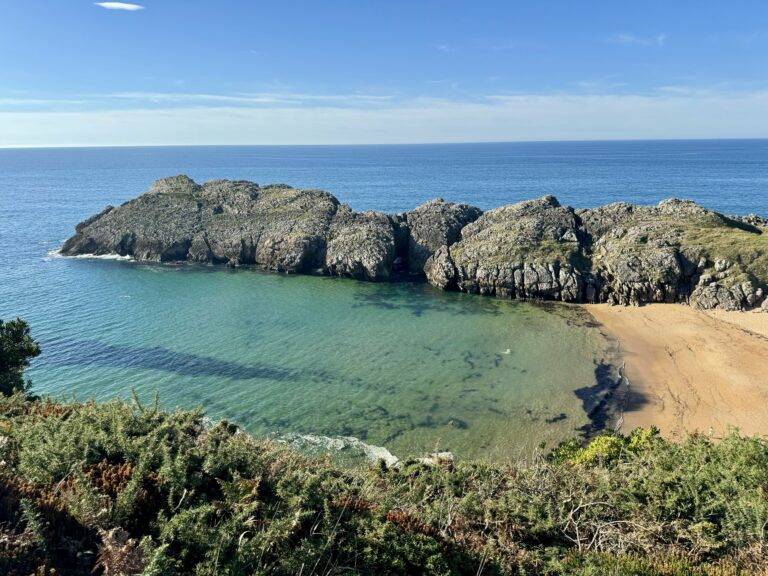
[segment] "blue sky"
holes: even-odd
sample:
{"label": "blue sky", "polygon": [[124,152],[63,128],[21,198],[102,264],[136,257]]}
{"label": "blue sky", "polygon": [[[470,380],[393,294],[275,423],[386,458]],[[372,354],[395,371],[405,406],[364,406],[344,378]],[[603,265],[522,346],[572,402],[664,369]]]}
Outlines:
{"label": "blue sky", "polygon": [[390,143],[521,140],[663,138],[768,137],[768,4],[765,0],[743,1],[552,1],[400,1],[138,0],[134,3],[69,0],[0,0],[0,146],[190,144]]}

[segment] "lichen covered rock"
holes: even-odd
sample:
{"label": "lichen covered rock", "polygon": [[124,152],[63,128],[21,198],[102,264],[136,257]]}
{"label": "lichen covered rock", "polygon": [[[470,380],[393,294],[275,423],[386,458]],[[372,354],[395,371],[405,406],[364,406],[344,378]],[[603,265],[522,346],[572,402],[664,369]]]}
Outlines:
{"label": "lichen covered rock", "polygon": [[[700,308],[748,309],[764,298],[762,287],[768,279],[768,239],[761,230],[747,223],[705,209],[693,202],[671,199],[654,206],[632,206],[620,204],[579,212],[585,229],[593,240],[593,272],[601,286],[604,300],[617,304],[643,304],[653,302],[688,302]],[[735,258],[739,263],[731,262],[727,258]]]}
{"label": "lichen covered rock", "polygon": [[573,209],[561,207],[554,197],[546,196],[539,199],[506,206],[485,212],[480,218],[462,229],[460,241],[440,249],[426,264],[426,273],[431,282],[441,287],[454,286],[461,291],[515,298],[548,299],[578,301],[583,297],[584,283],[581,274],[584,264],[579,235],[578,222]]}
{"label": "lichen covered rock", "polygon": [[768,289],[768,220],[758,216],[728,217],[688,201],[671,199],[650,207],[616,203],[596,208],[575,210],[561,205],[552,195],[483,212],[471,206],[434,199],[409,212],[393,216],[375,212],[357,213],[323,190],[299,190],[286,185],[261,186],[247,181],[216,180],[199,185],[184,175],[157,180],[146,193],[118,207],[108,207],[76,226],[75,235],[60,249],[64,255],[115,254],[156,262],[184,261],[256,266],[280,272],[344,275],[363,280],[390,280],[401,272],[422,275],[435,287],[510,298],[640,305],[655,302],[686,302],[698,307],[737,310],[764,307]]}
{"label": "lichen covered rock", "polygon": [[749,222],[760,222],[760,218],[739,219],[727,217],[687,201],[671,199],[654,206],[636,206],[624,203],[577,211],[563,207],[551,196],[491,210],[462,230],[460,240],[437,251],[426,265],[427,278],[436,287],[516,298],[561,300],[571,302],[603,302],[626,305],[640,305],[655,302],[688,302],[697,307],[742,310],[759,306],[765,299],[768,276],[768,238],[764,229]]}
{"label": "lichen covered rock", "polygon": [[329,236],[325,261],[325,267],[330,274],[348,276],[362,280],[382,281],[390,278],[395,257],[395,231],[391,219],[385,214],[374,212],[355,213],[345,205],[339,208],[332,223]]}
{"label": "lichen covered rock", "polygon": [[442,199],[438,198],[425,203],[404,215],[409,234],[407,252],[408,271],[412,274],[423,274],[426,261],[439,249],[445,245],[452,245],[460,238],[461,230],[468,224],[475,221],[483,213],[480,209],[469,205],[446,202]]}
{"label": "lichen covered rock", "polygon": [[324,265],[325,248],[329,227],[339,203],[331,194],[314,190],[298,190],[284,185],[260,187],[252,182],[219,180],[200,185],[183,176],[162,179],[153,184],[147,193],[78,226],[76,235],[69,239],[62,248],[64,255],[114,253],[146,261],[190,261],[208,263],[226,263],[234,266],[257,265],[267,269],[286,272],[308,272]]}

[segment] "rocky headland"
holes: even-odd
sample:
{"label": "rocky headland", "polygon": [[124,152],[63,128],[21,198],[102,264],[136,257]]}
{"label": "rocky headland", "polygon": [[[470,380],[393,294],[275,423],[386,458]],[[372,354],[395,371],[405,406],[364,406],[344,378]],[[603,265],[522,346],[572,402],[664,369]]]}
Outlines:
{"label": "rocky headland", "polygon": [[373,281],[386,281],[401,277],[424,277],[437,288],[509,298],[632,305],[656,302],[687,303],[702,309],[743,310],[768,307],[768,221],[757,216],[731,217],[709,210],[689,201],[670,199],[651,207],[617,203],[591,209],[573,209],[548,196],[484,211],[468,205],[432,200],[409,212],[393,215],[376,212],[355,212],[325,191],[296,189],[286,185],[260,186],[252,182],[219,180],[198,184],[184,175],[157,180],[146,193],[118,207],[110,207],[80,223],[61,249],[62,255],[111,254],[158,262],[193,262],[258,267],[279,272],[338,275]]}

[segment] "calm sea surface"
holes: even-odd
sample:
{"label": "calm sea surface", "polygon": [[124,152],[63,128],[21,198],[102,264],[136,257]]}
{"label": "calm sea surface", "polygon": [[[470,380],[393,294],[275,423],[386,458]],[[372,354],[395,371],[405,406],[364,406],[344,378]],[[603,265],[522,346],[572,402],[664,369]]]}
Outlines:
{"label": "calm sea surface", "polygon": [[157,391],[164,406],[204,406],[212,416],[230,419],[255,432],[354,436],[402,455],[446,448],[465,456],[512,458],[543,443],[551,446],[588,422],[574,390],[592,385],[612,346],[578,309],[515,303],[458,294],[443,294],[419,284],[375,285],[339,279],[283,276],[252,271],[189,266],[160,266],[92,259],[63,259],[49,255],[85,216],[138,195],[156,178],[184,172],[199,181],[216,178],[250,179],[260,183],[279,182],[326,189],[354,208],[403,212],[436,195],[486,208],[545,194],[554,194],[564,203],[583,207],[621,200],[650,204],[671,196],[691,198],[724,212],[768,214],[768,141],[607,142],[345,147],[220,147],[34,150],[0,150],[0,317],[27,317],[45,351],[29,371],[37,392],[103,398],[136,394],[149,400]]}

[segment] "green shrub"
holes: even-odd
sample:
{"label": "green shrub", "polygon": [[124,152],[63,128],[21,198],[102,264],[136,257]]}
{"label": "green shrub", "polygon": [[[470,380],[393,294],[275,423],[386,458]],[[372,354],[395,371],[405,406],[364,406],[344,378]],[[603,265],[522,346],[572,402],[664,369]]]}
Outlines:
{"label": "green shrub", "polygon": [[144,574],[376,574],[715,575],[756,574],[766,564],[765,529],[768,524],[768,443],[762,438],[744,438],[734,433],[718,442],[699,434],[677,444],[662,439],[656,430],[637,430],[628,435],[600,435],[585,446],[571,441],[549,456],[522,466],[471,462],[432,467],[412,461],[399,468],[374,467],[340,468],[328,459],[309,459],[273,441],[255,439],[227,423],[207,425],[200,411],[166,412],[128,402],[62,404],[15,395],[0,399],[0,431],[4,435],[0,485],[2,504],[0,508],[0,573],[27,574],[52,567],[62,574],[118,573],[121,567],[140,566]]}
{"label": "green shrub", "polygon": [[18,319],[7,321],[0,320],[0,394],[9,395],[16,391],[27,391],[32,384],[24,380],[24,371],[29,365],[29,361],[40,354],[40,348],[30,335],[29,327],[25,321]]}
{"label": "green shrub", "polygon": [[208,424],[200,411],[163,411],[134,402],[64,403],[28,397],[22,371],[37,350],[23,321],[0,324],[7,396],[0,396],[0,573],[12,576],[34,574],[143,574],[148,576],[203,575],[329,575],[364,574],[644,576],[725,576],[764,574],[768,561],[768,440],[744,437],[734,432],[717,442],[696,434],[677,444],[664,440],[655,429],[597,436],[585,445],[579,439],[564,443],[548,456],[523,465],[462,462],[431,466],[414,460],[400,466],[342,467],[327,459],[310,459],[274,441],[254,439],[229,423]]}

